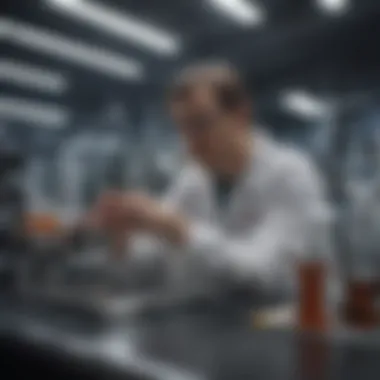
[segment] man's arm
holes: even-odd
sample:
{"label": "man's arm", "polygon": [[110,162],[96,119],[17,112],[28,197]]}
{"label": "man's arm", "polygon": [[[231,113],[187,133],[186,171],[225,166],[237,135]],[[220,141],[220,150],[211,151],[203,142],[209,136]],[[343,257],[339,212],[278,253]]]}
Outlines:
{"label": "man's arm", "polygon": [[[183,240],[183,236],[185,219],[182,216],[188,215],[188,211],[191,206],[188,201],[191,200],[191,188],[194,180],[192,167],[185,167],[171,185],[169,189],[159,201],[160,206],[163,211],[162,215],[164,218],[163,223],[156,223],[161,225],[158,231],[144,231],[132,234],[128,239],[127,244],[128,257],[133,261],[148,265],[163,256],[165,256],[172,251],[176,251],[176,246],[181,245],[179,240]],[[167,224],[174,225],[178,228],[166,228]]]}
{"label": "man's arm", "polygon": [[295,259],[316,253],[322,248],[317,246],[326,242],[329,222],[329,207],[325,201],[323,185],[315,169],[307,162],[299,159],[286,166],[272,185],[270,191],[270,206],[260,224],[256,225],[247,233],[239,238],[227,236],[215,225],[200,220],[192,220],[186,210],[189,205],[191,182],[189,176],[183,176],[177,184],[165,203],[166,212],[162,213],[162,222],[156,220],[156,229],[150,234],[136,240],[133,248],[134,254],[140,260],[145,257],[148,262],[159,253],[166,255],[172,251],[197,257],[213,270],[227,273],[236,281],[251,282],[258,286],[269,287],[285,283],[292,279],[292,263]]}
{"label": "man's arm", "polygon": [[243,237],[237,238],[231,238],[222,233],[216,226],[200,222],[190,222],[188,226],[188,233],[184,248],[189,254],[198,255],[209,265],[227,272],[237,281],[250,281],[256,284],[266,287],[287,281],[290,274],[292,260],[305,255],[313,254],[312,250],[320,250],[317,244],[326,242],[328,231],[329,208],[324,199],[324,191],[320,178],[312,166],[305,162],[299,162],[290,168],[288,172],[284,171],[277,182],[273,184],[273,191],[270,208],[262,221]]}

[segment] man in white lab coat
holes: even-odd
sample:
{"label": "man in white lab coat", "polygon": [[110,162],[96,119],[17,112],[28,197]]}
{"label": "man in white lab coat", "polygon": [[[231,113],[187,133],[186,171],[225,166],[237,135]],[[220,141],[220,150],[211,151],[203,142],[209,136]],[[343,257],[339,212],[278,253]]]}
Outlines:
{"label": "man in white lab coat", "polygon": [[174,265],[173,270],[180,278],[196,261],[198,270],[264,289],[280,289],[290,285],[295,277],[294,262],[315,250],[313,244],[321,238],[321,232],[327,223],[326,216],[327,204],[324,199],[323,184],[312,164],[303,154],[273,141],[251,126],[250,100],[236,71],[224,64],[203,64],[184,69],[175,80],[170,95],[170,105],[173,118],[188,148],[189,160],[163,201],[141,194],[104,194],[94,210],[95,219],[103,227],[111,231],[115,239],[127,240],[127,259],[149,265],[159,256],[170,262],[185,261],[185,268],[179,269],[181,265]]}

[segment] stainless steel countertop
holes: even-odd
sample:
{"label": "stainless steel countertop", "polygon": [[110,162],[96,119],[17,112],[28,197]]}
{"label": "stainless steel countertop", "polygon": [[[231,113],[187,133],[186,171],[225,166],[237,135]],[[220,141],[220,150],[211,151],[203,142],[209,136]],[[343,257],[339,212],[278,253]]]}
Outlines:
{"label": "stainless steel countertop", "polygon": [[[273,380],[294,379],[302,346],[302,354],[308,351],[307,346],[300,345],[300,335],[290,330],[258,330],[251,327],[249,316],[243,309],[238,311],[228,305],[219,304],[167,309],[161,308],[158,312],[144,315],[135,315],[107,324],[91,323],[82,317],[44,310],[40,308],[21,308],[16,304],[3,299],[0,303],[0,337],[10,335],[33,343],[38,346],[53,347],[74,360],[112,367],[115,371],[144,376],[149,379],[195,379],[238,379],[243,378]],[[337,331],[325,338],[325,349],[330,355],[326,372],[321,379],[354,380],[379,380],[380,374],[380,332],[372,332],[367,334]],[[315,355],[315,348],[310,351]]]}

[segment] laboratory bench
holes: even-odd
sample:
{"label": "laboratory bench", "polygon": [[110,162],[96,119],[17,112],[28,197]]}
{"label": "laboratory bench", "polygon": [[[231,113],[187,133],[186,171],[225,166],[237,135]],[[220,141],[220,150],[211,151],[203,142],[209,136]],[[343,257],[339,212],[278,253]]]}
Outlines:
{"label": "laboratory bench", "polygon": [[380,331],[365,332],[335,331],[325,336],[296,332],[289,328],[256,328],[252,322],[252,313],[260,306],[252,306],[252,302],[232,302],[220,299],[210,302],[186,302],[150,308],[148,312],[136,313],[109,321],[89,318],[85,315],[67,313],[40,305],[33,307],[12,296],[4,295],[0,297],[0,355],[2,376],[25,376],[48,376],[58,379],[87,379],[210,380],[254,379],[275,380],[299,379],[316,380],[380,380]]}

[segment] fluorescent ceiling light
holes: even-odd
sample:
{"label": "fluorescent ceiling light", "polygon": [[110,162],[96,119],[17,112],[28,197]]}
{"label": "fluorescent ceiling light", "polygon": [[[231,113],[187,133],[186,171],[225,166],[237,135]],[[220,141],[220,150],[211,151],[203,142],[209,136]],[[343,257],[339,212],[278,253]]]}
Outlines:
{"label": "fluorescent ceiling light", "polygon": [[154,26],[148,23],[143,22],[131,15],[114,10],[87,0],[45,0],[49,6],[68,15],[102,29],[118,37],[159,54],[168,55],[174,55],[179,52],[181,43],[178,37],[168,32]]}
{"label": "fluorescent ceiling light", "polygon": [[350,0],[315,0],[317,1],[317,5],[324,11],[333,14],[339,14],[343,12],[347,11],[350,5]]}
{"label": "fluorescent ceiling light", "polygon": [[50,93],[57,94],[63,93],[67,88],[68,83],[65,77],[61,73],[51,71],[41,67],[34,66],[16,61],[10,60],[0,60],[0,82],[5,82],[13,85],[25,87],[39,90]]}
{"label": "fluorescent ceiling light", "polygon": [[290,91],[282,94],[281,99],[282,104],[285,108],[298,116],[304,117],[312,119],[323,117],[327,115],[329,108],[327,103],[303,91],[295,90],[297,91]]}
{"label": "fluorescent ceiling light", "polygon": [[97,47],[84,44],[75,40],[71,40],[58,34],[53,31],[39,29],[29,25],[18,22],[11,22],[9,31],[6,38],[10,43],[21,46],[26,49],[30,49],[41,53],[50,55],[96,71],[101,72],[120,79],[129,80],[140,80],[143,76],[143,68],[141,64],[133,59],[129,59],[119,54],[103,49]]}
{"label": "fluorescent ceiling light", "polygon": [[11,28],[11,24],[8,20],[0,18],[0,39],[5,39],[9,34]]}
{"label": "fluorescent ceiling light", "polygon": [[45,127],[58,128],[63,126],[69,121],[69,115],[66,109],[62,107],[48,103],[41,102],[24,99],[5,97],[0,97],[0,119],[13,120],[33,124],[37,126]]}
{"label": "fluorescent ceiling light", "polygon": [[245,26],[252,26],[261,24],[265,21],[265,17],[263,9],[256,4],[251,1],[247,0],[207,0],[213,7],[221,12],[227,16],[233,19],[237,22]]}

